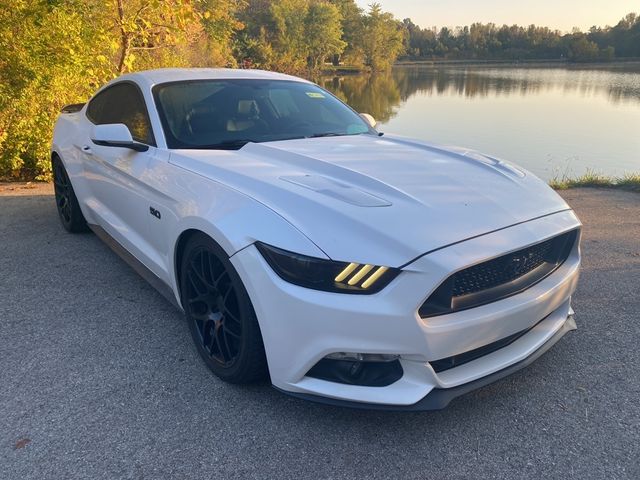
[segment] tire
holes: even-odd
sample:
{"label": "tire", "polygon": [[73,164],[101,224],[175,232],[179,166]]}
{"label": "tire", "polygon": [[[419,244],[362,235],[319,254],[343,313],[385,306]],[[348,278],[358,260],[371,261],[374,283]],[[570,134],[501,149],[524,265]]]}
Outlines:
{"label": "tire", "polygon": [[204,234],[194,234],[188,241],[183,251],[180,269],[180,288],[183,307],[196,348],[210,370],[221,379],[230,383],[241,384],[252,383],[264,380],[268,377],[268,372],[262,337],[255,313],[248,295],[239,276],[221,247]]}
{"label": "tire", "polygon": [[70,180],[65,168],[59,157],[55,156],[52,159],[52,167],[54,183],[54,188],[56,204],[59,217],[63,226],[68,232],[75,233],[84,232],[88,231],[88,227],[81,210]]}

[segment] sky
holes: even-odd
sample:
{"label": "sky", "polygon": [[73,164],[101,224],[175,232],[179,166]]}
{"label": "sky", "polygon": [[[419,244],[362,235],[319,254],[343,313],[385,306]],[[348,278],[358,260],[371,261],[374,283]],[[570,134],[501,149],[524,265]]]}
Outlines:
{"label": "sky", "polygon": [[[528,25],[532,23],[568,32],[575,26],[586,32],[593,25],[614,25],[629,12],[640,12],[640,1],[636,0],[376,0],[382,5],[384,10],[392,13],[399,19],[410,18],[421,27],[444,26],[452,27],[468,25],[475,22],[487,23]],[[366,9],[374,0],[356,0],[361,7]]]}

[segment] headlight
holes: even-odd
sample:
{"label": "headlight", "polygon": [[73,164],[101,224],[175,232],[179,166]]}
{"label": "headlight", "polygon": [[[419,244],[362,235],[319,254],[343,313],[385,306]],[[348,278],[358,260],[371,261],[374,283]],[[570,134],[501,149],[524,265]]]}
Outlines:
{"label": "headlight", "polygon": [[370,294],[377,293],[390,283],[399,273],[399,269],[382,266],[344,262],[339,262],[302,255],[257,242],[256,246],[272,269],[284,280],[293,284],[312,289],[331,292],[355,294]]}

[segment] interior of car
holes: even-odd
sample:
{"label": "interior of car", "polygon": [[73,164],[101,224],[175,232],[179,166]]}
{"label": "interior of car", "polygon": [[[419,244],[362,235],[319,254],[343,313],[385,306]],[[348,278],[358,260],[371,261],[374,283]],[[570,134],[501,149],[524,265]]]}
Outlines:
{"label": "interior of car", "polygon": [[226,142],[269,141],[323,135],[341,135],[365,133],[370,129],[358,115],[329,94],[316,86],[299,82],[212,81],[208,82],[192,82],[162,86],[156,93],[169,143],[177,148],[212,148]]}

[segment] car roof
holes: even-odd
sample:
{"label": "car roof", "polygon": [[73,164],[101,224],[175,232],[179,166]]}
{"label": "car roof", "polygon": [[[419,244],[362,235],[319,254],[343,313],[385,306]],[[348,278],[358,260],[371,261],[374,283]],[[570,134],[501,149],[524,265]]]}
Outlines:
{"label": "car roof", "polygon": [[148,87],[163,83],[179,81],[200,80],[231,79],[251,79],[274,80],[285,80],[312,83],[297,77],[279,73],[261,70],[247,69],[205,68],[163,68],[158,69],[135,72],[123,75],[109,82],[110,84],[118,81],[127,80],[131,80]]}

